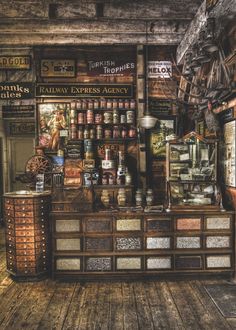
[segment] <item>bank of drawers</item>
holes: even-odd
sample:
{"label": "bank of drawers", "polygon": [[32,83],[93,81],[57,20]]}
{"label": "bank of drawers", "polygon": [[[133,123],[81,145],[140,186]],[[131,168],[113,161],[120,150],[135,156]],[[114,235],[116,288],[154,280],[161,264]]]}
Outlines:
{"label": "bank of drawers", "polygon": [[4,197],[4,203],[6,231],[6,246],[7,270],[14,276],[19,277],[23,277],[27,276],[36,277],[48,272],[49,259],[48,252],[48,234],[49,236],[48,220],[50,208],[50,196],[42,196],[29,198],[13,197]]}
{"label": "bank of drawers", "polygon": [[234,263],[233,256],[234,236],[234,216],[233,212],[209,214],[205,213],[204,215],[194,215],[193,213],[181,215],[175,213],[159,215],[138,214],[134,213],[128,216],[124,214],[89,215],[62,213],[52,213],[53,235],[53,275],[80,273],[133,273],[176,272],[199,272],[232,271]]}

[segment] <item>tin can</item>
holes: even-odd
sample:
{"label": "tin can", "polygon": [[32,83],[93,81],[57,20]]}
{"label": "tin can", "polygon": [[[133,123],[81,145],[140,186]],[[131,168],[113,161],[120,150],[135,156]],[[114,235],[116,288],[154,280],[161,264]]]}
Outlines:
{"label": "tin can", "polygon": [[108,139],[112,137],[112,130],[109,128],[105,128],[104,132],[104,136],[107,140]]}
{"label": "tin can", "polygon": [[111,160],[111,150],[108,148],[106,148],[105,151],[105,155],[104,160],[107,160],[105,161],[110,160]]}
{"label": "tin can", "polygon": [[82,101],[81,100],[77,100],[76,104],[76,108],[77,110],[81,110],[82,108]]}
{"label": "tin can", "polygon": [[126,119],[128,124],[134,124],[134,111],[130,110],[126,112]]}
{"label": "tin can", "polygon": [[134,99],[131,99],[130,102],[130,109],[135,109],[136,107],[136,103]]}
{"label": "tin can", "polygon": [[98,125],[96,128],[96,138],[98,139],[102,139],[103,135],[103,129],[101,125]]}
{"label": "tin can", "polygon": [[126,117],[125,113],[124,115],[123,113],[120,117],[120,122],[121,124],[125,124],[127,122]]}
{"label": "tin can", "polygon": [[88,100],[87,106],[89,110],[93,110],[94,107],[93,100]]}
{"label": "tin can", "polygon": [[114,126],[113,129],[113,138],[119,138],[120,136],[120,131],[118,126]]}
{"label": "tin can", "polygon": [[118,100],[117,99],[113,99],[112,102],[112,107],[113,109],[117,109],[118,107]]}
{"label": "tin can", "polygon": [[109,174],[108,179],[108,183],[109,185],[113,185],[115,183],[115,179],[113,175],[111,174]]}
{"label": "tin can", "polygon": [[99,103],[98,99],[94,99],[93,103],[94,101],[94,109],[99,109]]}
{"label": "tin can", "polygon": [[122,138],[126,138],[127,136],[127,129],[124,127],[123,127],[121,132],[121,136]]}
{"label": "tin can", "polygon": [[124,108],[124,104],[122,99],[119,99],[118,103],[118,107],[119,109],[123,109]]}
{"label": "tin can", "polygon": [[136,129],[133,127],[131,127],[128,132],[128,137],[133,138],[136,136]]}
{"label": "tin can", "polygon": [[87,108],[87,100],[83,99],[82,102],[82,110],[86,110]]}
{"label": "tin can", "polygon": [[106,104],[107,109],[112,109],[112,102],[109,98],[107,101],[107,106]]}
{"label": "tin can", "polygon": [[102,179],[102,185],[107,185],[108,183],[108,178],[106,174],[103,174]]}
{"label": "tin can", "polygon": [[102,123],[103,117],[102,119],[102,114],[101,113],[97,113],[96,115],[95,113],[95,123],[98,124]]}
{"label": "tin can", "polygon": [[90,135],[89,133],[89,129],[87,125],[84,130],[84,139],[89,139]]}
{"label": "tin can", "polygon": [[95,128],[90,128],[89,135],[90,133],[90,139],[95,139],[96,135],[95,132]]}
{"label": "tin can", "polygon": [[77,131],[77,135],[78,139],[83,139],[84,138],[84,134],[83,127],[79,127]]}
{"label": "tin can", "polygon": [[110,112],[105,112],[104,115],[104,123],[107,124],[111,124],[113,121],[113,114]]}
{"label": "tin can", "polygon": [[73,139],[77,139],[77,129],[75,124],[71,124],[70,127],[70,137],[73,141]]}
{"label": "tin can", "polygon": [[113,124],[118,124],[119,122],[119,114],[118,110],[113,110]]}
{"label": "tin can", "polygon": [[94,114],[93,110],[87,110],[86,115],[88,125],[89,124],[93,124],[94,122]]}
{"label": "tin can", "polygon": [[106,109],[106,99],[101,99],[100,102],[100,108],[102,109]]}
{"label": "tin can", "polygon": [[128,99],[127,98],[124,102],[124,107],[125,109],[129,109],[130,107],[130,103]]}
{"label": "tin can", "polygon": [[84,113],[83,112],[79,112],[77,118],[78,124],[84,124],[84,120],[85,122],[84,118],[85,120]]}

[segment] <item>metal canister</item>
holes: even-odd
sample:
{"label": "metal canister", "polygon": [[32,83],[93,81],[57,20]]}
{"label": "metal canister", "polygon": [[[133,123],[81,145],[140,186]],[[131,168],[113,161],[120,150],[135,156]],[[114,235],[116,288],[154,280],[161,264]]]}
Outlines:
{"label": "metal canister", "polygon": [[107,109],[112,109],[112,102],[109,98],[107,101]]}
{"label": "metal canister", "polygon": [[131,99],[130,102],[130,109],[135,109],[136,107],[136,103],[134,99]]}
{"label": "metal canister", "polygon": [[111,185],[115,184],[115,179],[113,175],[111,174],[109,174],[108,179],[108,184]]}
{"label": "metal canister", "polygon": [[111,124],[113,121],[113,116],[112,112],[104,112],[104,123],[107,124]]}
{"label": "metal canister", "polygon": [[124,103],[122,99],[119,99],[118,103],[118,107],[119,109],[123,109],[124,107]]}
{"label": "metal canister", "polygon": [[88,100],[87,105],[88,109],[91,110],[94,108],[93,100]]}
{"label": "metal canister", "polygon": [[99,103],[98,99],[94,99],[94,109],[98,109],[99,107]]}
{"label": "metal canister", "polygon": [[98,139],[102,139],[103,135],[103,129],[101,125],[98,125],[96,128],[96,138]]}
{"label": "metal canister", "polygon": [[131,127],[128,132],[128,137],[133,138],[136,136],[136,129],[133,127]]}
{"label": "metal canister", "polygon": [[89,139],[90,135],[89,133],[89,129],[87,125],[84,130],[84,139]]}
{"label": "metal canister", "polygon": [[108,183],[108,178],[106,174],[103,174],[102,179],[102,185],[107,185]]}
{"label": "metal canister", "polygon": [[85,119],[84,114],[83,112],[79,112],[77,118],[78,124],[84,124]]}
{"label": "metal canister", "polygon": [[128,99],[127,98],[124,102],[124,107],[125,109],[129,109],[130,105],[130,103]]}
{"label": "metal canister", "polygon": [[125,124],[127,122],[126,119],[126,114],[121,114],[120,118],[120,122],[121,124]]}
{"label": "metal canister", "polygon": [[87,101],[88,100],[84,99],[82,101],[82,110],[86,110],[87,108]]}
{"label": "metal canister", "polygon": [[127,129],[124,127],[123,127],[121,132],[121,136],[122,138],[126,138],[127,136]]}
{"label": "metal canister", "polygon": [[100,108],[102,109],[106,109],[106,99],[101,99],[100,102]]}
{"label": "metal canister", "polygon": [[111,160],[111,150],[108,148],[106,148],[105,151],[105,155],[104,160]]}
{"label": "metal canister", "polygon": [[109,128],[105,128],[104,131],[104,136],[107,140],[108,139],[112,137],[112,130]]}
{"label": "metal canister", "polygon": [[120,136],[120,130],[118,126],[114,126],[113,129],[113,138],[119,138]]}
{"label": "metal canister", "polygon": [[112,107],[113,109],[117,109],[118,107],[118,100],[117,99],[113,99],[112,102]]}
{"label": "metal canister", "polygon": [[77,139],[77,129],[76,124],[71,124],[70,127],[70,138],[73,139]]}
{"label": "metal canister", "polygon": [[82,108],[82,101],[81,100],[77,100],[76,104],[76,108],[77,110],[81,110]]}
{"label": "metal canister", "polygon": [[88,125],[89,124],[93,124],[94,122],[94,114],[93,110],[87,110],[86,115]]}
{"label": "metal canister", "polygon": [[102,114],[101,113],[97,113],[96,115],[95,113],[95,123],[98,124],[102,123],[103,117],[102,119]]}
{"label": "metal canister", "polygon": [[126,112],[126,119],[128,124],[134,124],[134,111],[130,110]]}
{"label": "metal canister", "polygon": [[90,132],[89,130],[90,135],[90,139],[95,139],[96,135],[95,128],[90,128]]}
{"label": "metal canister", "polygon": [[83,127],[80,126],[77,131],[77,135],[78,139],[83,139],[84,138],[84,134]]}
{"label": "metal canister", "polygon": [[119,111],[115,109],[113,111],[113,124],[119,124]]}

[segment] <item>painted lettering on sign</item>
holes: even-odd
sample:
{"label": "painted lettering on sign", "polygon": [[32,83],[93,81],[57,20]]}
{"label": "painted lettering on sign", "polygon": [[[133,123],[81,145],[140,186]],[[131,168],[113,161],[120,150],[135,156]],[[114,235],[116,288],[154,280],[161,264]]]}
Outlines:
{"label": "painted lettering on sign", "polygon": [[27,99],[32,98],[34,94],[33,91],[33,84],[30,82],[21,82],[17,83],[11,82],[3,82],[5,83],[0,83],[0,100],[15,99]]}
{"label": "painted lettering on sign", "polygon": [[102,76],[127,76],[135,74],[135,70],[136,66],[134,62],[126,59],[114,59],[112,60],[91,61],[88,61],[88,70],[87,74],[91,76],[97,76],[95,75]]}
{"label": "painted lettering on sign", "polygon": [[103,85],[94,85],[72,84],[37,84],[36,89],[36,96],[41,97],[55,97],[59,96],[68,97],[88,97],[86,96],[95,97],[129,97],[133,97],[133,90],[132,85],[115,85],[111,84]]}
{"label": "painted lettering on sign", "polygon": [[41,62],[40,73],[41,77],[74,77],[75,75],[75,60],[71,59],[42,59]]}
{"label": "painted lettering on sign", "polygon": [[159,77],[164,78],[168,78],[172,77],[172,63],[169,61],[148,61],[148,78],[157,78]]}
{"label": "painted lettering on sign", "polygon": [[3,70],[19,69],[22,70],[26,69],[30,69],[31,63],[31,57],[29,56],[22,56],[18,55],[20,56],[0,56],[0,69]]}

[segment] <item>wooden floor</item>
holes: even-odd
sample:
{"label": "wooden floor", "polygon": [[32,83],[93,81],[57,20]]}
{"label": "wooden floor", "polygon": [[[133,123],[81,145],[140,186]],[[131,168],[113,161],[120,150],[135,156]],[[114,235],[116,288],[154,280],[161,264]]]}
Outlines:
{"label": "wooden floor", "polygon": [[236,329],[236,318],[227,319],[223,317],[205,290],[204,285],[211,283],[224,283],[227,279],[187,280],[167,280],[141,282],[115,282],[77,283],[73,282],[65,283],[48,279],[40,282],[32,283],[15,283],[6,272],[5,257],[3,233],[1,229],[0,242],[0,330],[7,329],[17,330],[24,329],[28,330],[33,329],[69,329],[73,330],[78,329],[105,329],[118,330],[125,329],[132,330],[139,329],[143,330],[156,329],[207,329],[211,330],[220,329]]}

